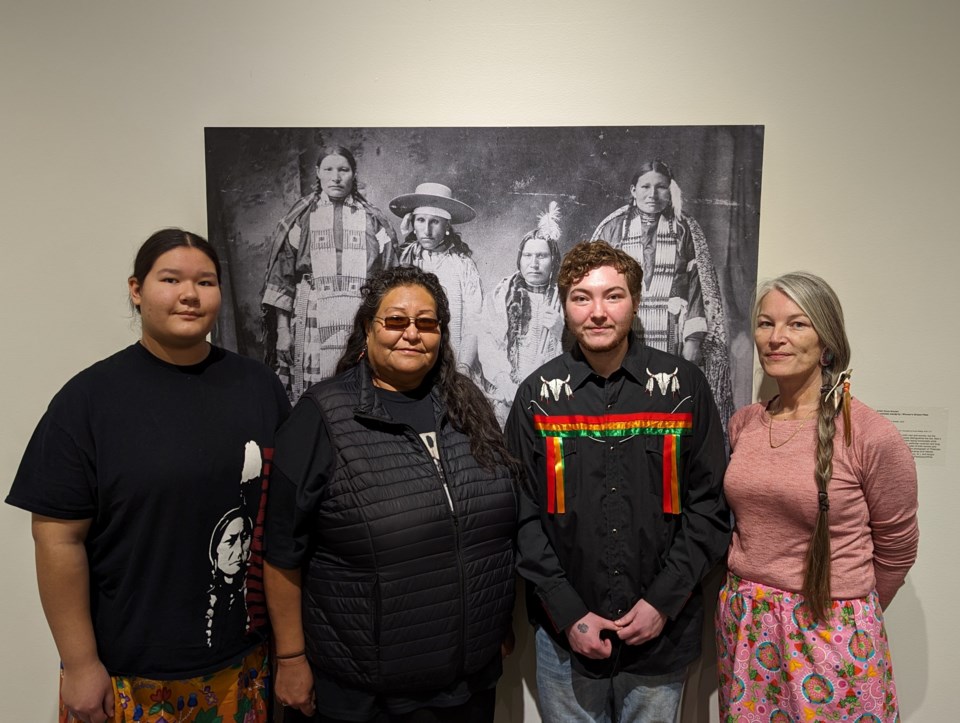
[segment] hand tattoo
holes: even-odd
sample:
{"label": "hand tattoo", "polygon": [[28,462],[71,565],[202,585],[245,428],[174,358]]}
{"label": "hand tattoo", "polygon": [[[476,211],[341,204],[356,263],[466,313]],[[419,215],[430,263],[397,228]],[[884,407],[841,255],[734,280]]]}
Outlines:
{"label": "hand tattoo", "polygon": [[588,632],[589,628],[587,624],[583,623],[579,623],[577,627],[578,631],[582,634],[586,634]]}

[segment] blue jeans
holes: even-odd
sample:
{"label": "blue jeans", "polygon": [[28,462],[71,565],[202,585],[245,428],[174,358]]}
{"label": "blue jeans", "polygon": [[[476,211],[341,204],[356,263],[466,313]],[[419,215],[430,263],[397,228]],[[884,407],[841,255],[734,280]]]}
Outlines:
{"label": "blue jeans", "polygon": [[548,633],[538,627],[536,634],[538,698],[544,723],[676,723],[687,669],[658,676],[646,676],[620,672],[611,679],[590,679],[576,672],[571,665],[571,654],[555,643]]}

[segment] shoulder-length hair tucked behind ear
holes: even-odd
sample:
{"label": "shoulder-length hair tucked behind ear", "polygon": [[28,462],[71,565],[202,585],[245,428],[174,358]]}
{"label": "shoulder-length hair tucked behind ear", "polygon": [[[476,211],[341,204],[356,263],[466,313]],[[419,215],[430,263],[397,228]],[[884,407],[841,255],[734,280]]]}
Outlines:
{"label": "shoulder-length hair tucked behind ear", "polygon": [[831,598],[830,578],[831,560],[828,490],[829,482],[832,476],[832,464],[838,407],[832,395],[826,394],[838,383],[840,374],[848,368],[851,355],[841,304],[836,294],[824,279],[808,272],[792,272],[759,285],[752,316],[754,329],[763,297],[774,290],[778,290],[792,300],[809,319],[824,349],[823,361],[829,361],[821,370],[822,376],[818,418],[818,437],[816,453],[815,478],[819,497],[817,521],[806,558],[803,591],[811,610],[817,619],[825,621]]}
{"label": "shoulder-length hair tucked behind ear", "polygon": [[477,386],[466,376],[457,372],[455,355],[448,332],[451,316],[447,295],[436,275],[413,266],[399,266],[377,272],[369,277],[361,289],[361,300],[345,350],[336,367],[338,374],[360,364],[366,344],[367,331],[387,293],[397,287],[420,286],[433,297],[441,327],[440,352],[428,378],[432,380],[438,391],[440,400],[452,425],[469,437],[472,455],[482,465],[489,468],[497,464],[503,464],[510,468],[516,480],[519,473],[519,466],[506,449],[501,431],[489,402]]}
{"label": "shoulder-length hair tucked behind ear", "polygon": [[221,278],[221,265],[217,252],[206,239],[196,234],[177,228],[172,227],[159,230],[152,234],[140,247],[136,255],[131,276],[141,287],[159,257],[165,253],[174,249],[184,247],[196,248],[209,257],[214,266],[218,282]]}

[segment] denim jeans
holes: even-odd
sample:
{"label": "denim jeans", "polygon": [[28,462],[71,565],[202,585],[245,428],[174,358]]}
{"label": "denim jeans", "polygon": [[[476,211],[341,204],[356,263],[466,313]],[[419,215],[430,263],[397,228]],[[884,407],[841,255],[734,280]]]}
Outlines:
{"label": "denim jeans", "polygon": [[687,673],[686,669],[657,676],[646,676],[623,672],[618,673],[611,679],[590,679],[576,672],[571,665],[571,654],[558,645],[542,628],[538,628],[536,634],[538,696],[544,723],[675,723],[678,719],[679,706]]}

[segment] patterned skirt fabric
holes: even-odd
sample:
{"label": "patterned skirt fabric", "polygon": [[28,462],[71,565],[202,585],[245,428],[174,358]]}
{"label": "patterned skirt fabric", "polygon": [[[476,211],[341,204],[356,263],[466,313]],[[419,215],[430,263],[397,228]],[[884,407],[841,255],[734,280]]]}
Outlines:
{"label": "patterned skirt fabric", "polygon": [[[269,715],[270,674],[265,644],[256,649],[232,666],[208,675],[191,679],[164,681],[128,676],[113,677],[114,714],[110,721],[116,723],[268,723]],[[61,699],[59,709],[59,723],[73,723],[78,720],[67,710]]]}
{"label": "patterned skirt fabric", "polygon": [[843,721],[851,723],[896,723],[900,720],[889,650],[882,614],[875,591],[863,599],[833,600],[829,624],[814,622],[802,595],[758,584],[728,574],[726,584],[721,588],[716,615],[719,685],[720,720],[724,723],[809,723],[816,721]]}

